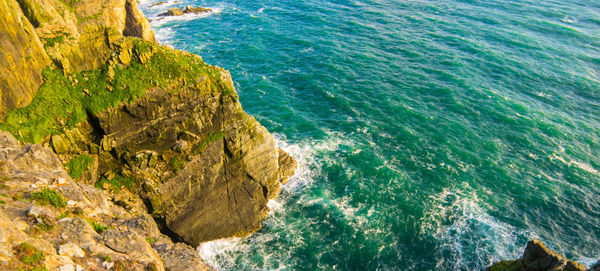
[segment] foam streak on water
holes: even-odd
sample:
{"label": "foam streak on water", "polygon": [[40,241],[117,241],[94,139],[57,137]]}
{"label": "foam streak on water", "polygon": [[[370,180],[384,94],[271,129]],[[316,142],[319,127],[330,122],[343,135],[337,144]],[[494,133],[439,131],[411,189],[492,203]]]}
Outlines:
{"label": "foam streak on water", "polygon": [[[600,2],[584,0],[492,0],[488,1],[428,0],[291,1],[182,0],[151,7],[157,0],[145,0],[140,4],[161,43],[201,55],[206,62],[231,70],[243,108],[277,136],[278,143],[301,163],[296,175],[282,188],[279,198],[268,203],[271,210],[262,229],[249,237],[210,242],[199,247],[199,253],[211,263],[223,270],[479,270],[493,261],[518,257],[529,238],[539,238],[555,250],[590,266],[600,255],[600,48]],[[215,11],[202,15],[189,15],[158,20],[157,15],[172,7],[207,6]]]}

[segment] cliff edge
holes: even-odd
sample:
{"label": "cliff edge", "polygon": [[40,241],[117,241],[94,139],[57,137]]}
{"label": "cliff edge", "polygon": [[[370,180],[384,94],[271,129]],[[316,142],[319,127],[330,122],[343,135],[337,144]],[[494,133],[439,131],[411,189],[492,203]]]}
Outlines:
{"label": "cliff edge", "polygon": [[[100,190],[113,207],[130,214],[149,214],[163,236],[192,245],[219,238],[245,235],[257,230],[268,211],[267,202],[278,194],[280,186],[295,172],[296,161],[278,146],[271,134],[253,118],[243,111],[229,73],[224,69],[206,64],[199,56],[158,45],[146,19],[138,10],[136,0],[8,0],[0,4],[0,12],[7,15],[0,20],[0,93],[2,98],[0,130],[9,131],[20,143],[33,143],[38,148],[52,151],[57,159],[76,185]],[[24,197],[11,199],[10,204],[35,201],[30,191],[15,192],[14,186],[0,186],[0,192],[21,193]],[[1,177],[18,186],[19,178],[3,172]],[[17,148],[11,138],[2,142],[0,148]],[[51,183],[64,176],[45,177]],[[91,217],[108,224],[108,217]],[[58,193],[67,198],[73,195],[68,192]],[[8,205],[0,205],[0,211],[6,210]]]}

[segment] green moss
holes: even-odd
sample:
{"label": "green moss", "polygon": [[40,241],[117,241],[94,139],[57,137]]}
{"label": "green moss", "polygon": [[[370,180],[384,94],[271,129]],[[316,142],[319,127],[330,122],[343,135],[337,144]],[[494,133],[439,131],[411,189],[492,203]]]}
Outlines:
{"label": "green moss", "polygon": [[107,178],[103,177],[94,185],[95,187],[100,189],[104,189],[104,184],[106,183],[110,184],[113,189],[120,189],[123,187],[125,187],[129,189],[132,189],[133,184],[133,180],[129,177],[125,177],[119,174],[118,173],[115,177],[109,180]]}
{"label": "green moss", "polygon": [[40,191],[31,193],[31,198],[40,204],[44,205],[48,205],[49,204],[55,207],[62,208],[66,206],[66,202],[64,198],[59,194],[55,191],[45,188]]}
{"label": "green moss", "polygon": [[490,267],[489,271],[519,271],[521,268],[521,261],[519,260],[504,260],[494,264]]}
{"label": "green moss", "polygon": [[82,175],[83,173],[94,160],[93,158],[87,155],[83,154],[84,155],[79,155],[70,160],[66,165],[66,167],[68,171],[70,176],[74,179],[79,179]]}
{"label": "green moss", "polygon": [[155,243],[158,239],[153,237],[149,237],[145,239],[147,240],[146,241],[151,245]]}
{"label": "green moss", "polygon": [[200,57],[171,49],[167,47],[160,47],[152,43],[132,38],[126,38],[123,46],[130,44],[132,53],[131,62],[128,66],[114,65],[109,67],[107,63],[98,70],[87,71],[64,75],[63,71],[48,68],[43,71],[44,82],[31,103],[26,107],[8,110],[4,120],[0,125],[0,130],[10,131],[21,142],[38,143],[48,139],[50,135],[62,134],[64,130],[73,128],[79,123],[87,119],[88,114],[95,114],[109,108],[117,106],[120,102],[130,102],[144,95],[147,89],[157,86],[170,91],[175,91],[184,84],[193,85],[204,91],[221,91],[228,94],[229,88],[222,80],[218,68],[205,64]]}
{"label": "green moss", "polygon": [[14,248],[20,261],[28,265],[37,265],[42,263],[45,259],[44,255],[37,248],[26,242],[20,244]]}
{"label": "green moss", "polygon": [[206,137],[197,145],[193,148],[192,154],[195,155],[203,153],[207,146],[216,141],[223,139],[224,135],[225,135],[224,132],[216,132],[210,134]]}
{"label": "green moss", "polygon": [[101,223],[88,220],[88,221],[94,230],[99,234],[103,233],[104,231],[108,229],[109,228],[105,225]]}
{"label": "green moss", "polygon": [[0,204],[6,204],[6,201],[4,200],[0,200]]}
{"label": "green moss", "polygon": [[170,164],[173,171],[173,172],[177,173],[185,166],[185,162],[184,164],[183,160],[176,156],[169,160],[169,164]]}

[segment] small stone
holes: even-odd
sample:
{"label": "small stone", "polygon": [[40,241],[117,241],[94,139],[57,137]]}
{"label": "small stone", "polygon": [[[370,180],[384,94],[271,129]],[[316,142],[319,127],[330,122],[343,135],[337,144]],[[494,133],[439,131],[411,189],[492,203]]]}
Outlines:
{"label": "small stone", "polygon": [[72,207],[76,205],[76,202],[72,200],[68,200],[67,202],[67,206]]}
{"label": "small stone", "polygon": [[58,249],[58,254],[62,256],[81,258],[85,257],[85,252],[78,246],[72,243],[66,243],[68,244],[61,245]]}
{"label": "small stone", "polygon": [[57,178],[56,181],[58,185],[62,185],[66,184],[66,179],[64,178]]}
{"label": "small stone", "polygon": [[27,213],[29,215],[27,216],[35,217],[37,217],[36,218],[42,214],[43,210],[41,207],[34,205],[30,207]]}
{"label": "small stone", "polygon": [[74,271],[76,270],[74,265],[70,264],[68,264],[66,265],[60,266],[59,271]]}
{"label": "small stone", "polygon": [[112,268],[114,265],[114,263],[105,261],[102,264],[102,266],[107,270],[113,269]]}

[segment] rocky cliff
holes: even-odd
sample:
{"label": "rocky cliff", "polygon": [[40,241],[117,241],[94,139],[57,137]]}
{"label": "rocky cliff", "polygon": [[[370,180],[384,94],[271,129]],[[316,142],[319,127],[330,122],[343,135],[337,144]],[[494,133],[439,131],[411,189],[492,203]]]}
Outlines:
{"label": "rocky cliff", "polygon": [[0,114],[4,113],[7,109],[24,106],[30,103],[42,82],[41,71],[52,63],[66,72],[74,72],[95,69],[104,64],[112,52],[109,39],[122,35],[136,37],[155,42],[155,38],[146,19],[138,9],[136,0],[31,0],[6,0],[0,3],[0,11],[3,15],[0,22],[0,84],[2,99]]}
{"label": "rocky cliff", "polygon": [[[25,148],[39,150],[36,164],[52,160],[48,170],[61,175],[47,175],[36,166],[27,174],[31,180],[45,179],[51,189],[57,189],[56,180],[63,179],[74,189],[57,191],[61,196],[95,210],[92,215],[75,216],[112,225],[120,225],[137,216],[152,217],[150,224],[174,240],[197,246],[200,242],[226,237],[246,235],[258,229],[268,210],[266,203],[278,194],[280,185],[292,175],[296,167],[296,161],[280,148],[265,128],[243,111],[228,72],[221,68],[204,63],[201,57],[157,44],[145,18],[138,10],[136,0],[8,0],[0,4],[0,13],[9,14],[0,21],[0,42],[9,44],[0,48],[0,91],[2,99],[0,130],[8,131],[21,143],[38,143]],[[33,181],[26,182],[4,171],[1,177],[11,184],[0,187],[0,193],[20,195],[0,207],[0,212],[15,204],[22,207],[19,212],[10,214],[10,218],[27,220],[24,209],[35,206],[34,188],[46,187]],[[148,250],[143,266],[169,266],[163,255],[179,255],[176,251],[189,251],[188,247],[165,242],[156,253]],[[157,238],[145,233],[132,234],[109,231],[107,237],[92,235],[95,242],[123,254],[129,248],[115,248],[119,236],[130,238]],[[4,240],[4,262],[20,252],[14,242]],[[44,255],[52,255],[51,246],[58,252],[60,241],[46,239]],[[19,149],[15,140],[4,135],[7,139],[0,143],[0,148]],[[97,201],[83,203],[85,191],[96,195]],[[55,216],[66,211],[63,206],[48,211]],[[63,220],[52,218],[52,224]],[[51,230],[48,236],[58,233]]]}
{"label": "rocky cliff", "polygon": [[600,262],[599,262],[589,269],[582,265],[574,261],[570,261],[563,256],[545,246],[541,241],[534,239],[528,243],[522,257],[516,260],[506,260],[498,262],[487,268],[486,271],[586,271],[584,270],[593,271],[600,270]]}

